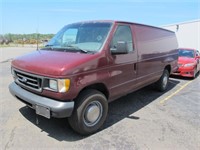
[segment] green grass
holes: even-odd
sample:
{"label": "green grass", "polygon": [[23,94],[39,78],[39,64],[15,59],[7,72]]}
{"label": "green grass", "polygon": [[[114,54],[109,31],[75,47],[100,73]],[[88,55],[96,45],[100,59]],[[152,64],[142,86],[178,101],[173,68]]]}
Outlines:
{"label": "green grass", "polygon": [[[35,44],[23,44],[25,45],[21,44],[17,44],[11,43],[12,44],[4,45],[6,44],[0,45],[0,48],[13,47],[37,47],[37,45]],[[42,44],[39,44],[39,48],[44,47]]]}

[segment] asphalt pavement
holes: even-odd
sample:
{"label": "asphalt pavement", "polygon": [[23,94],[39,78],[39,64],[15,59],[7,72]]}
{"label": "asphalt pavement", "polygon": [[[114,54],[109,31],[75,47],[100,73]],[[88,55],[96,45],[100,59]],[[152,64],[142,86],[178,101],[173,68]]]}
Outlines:
{"label": "asphalt pavement", "polygon": [[200,150],[200,76],[193,80],[188,78],[175,77],[171,77],[169,87],[167,91],[161,93],[156,91],[153,85],[151,85],[121,98],[109,104],[109,111],[107,119],[102,129],[98,132],[89,136],[81,136],[74,132],[69,126],[67,119],[57,119],[51,118],[50,120],[39,116],[39,123],[37,126],[35,112],[20,102],[9,93],[8,86],[13,80],[10,71],[10,61],[15,57],[32,51],[35,48],[1,48],[0,73],[0,149],[4,150],[11,149],[15,150],[20,149],[67,149],[102,150],[106,149],[129,150],[190,150]]}

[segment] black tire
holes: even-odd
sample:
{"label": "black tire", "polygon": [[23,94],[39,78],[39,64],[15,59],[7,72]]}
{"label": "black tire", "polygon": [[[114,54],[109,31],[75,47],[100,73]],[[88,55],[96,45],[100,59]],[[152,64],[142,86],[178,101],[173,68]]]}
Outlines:
{"label": "black tire", "polygon": [[156,87],[158,91],[162,92],[166,90],[168,86],[169,78],[169,72],[166,68],[163,72],[162,76],[160,78],[156,83]]}
{"label": "black tire", "polygon": [[88,135],[94,133],[99,129],[100,129],[106,119],[108,110],[108,103],[106,97],[100,92],[96,90],[90,89],[91,90],[86,90],[82,92],[81,93],[75,101],[75,106],[74,110],[72,114],[68,119],[70,125],[74,130],[80,134],[84,135]]}
{"label": "black tire", "polygon": [[197,66],[194,70],[194,73],[192,78],[195,79],[197,74]]}

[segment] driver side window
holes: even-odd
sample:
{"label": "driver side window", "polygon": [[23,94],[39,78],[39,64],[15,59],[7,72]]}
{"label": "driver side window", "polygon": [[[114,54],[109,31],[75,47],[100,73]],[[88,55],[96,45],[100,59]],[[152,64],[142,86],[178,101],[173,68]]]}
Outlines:
{"label": "driver side window", "polygon": [[110,48],[111,47],[112,49],[116,49],[117,43],[118,42],[122,42],[122,41],[127,43],[128,50],[129,52],[133,51],[132,33],[131,32],[130,26],[126,25],[119,25],[117,28],[117,29],[115,33],[111,42]]}

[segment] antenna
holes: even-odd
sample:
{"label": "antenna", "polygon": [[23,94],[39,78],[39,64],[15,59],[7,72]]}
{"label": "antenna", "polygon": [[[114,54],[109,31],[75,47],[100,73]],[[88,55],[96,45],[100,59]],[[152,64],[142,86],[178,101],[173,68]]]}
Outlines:
{"label": "antenna", "polygon": [[36,30],[36,38],[37,50],[39,49],[39,38],[38,27]]}
{"label": "antenna", "polygon": [[39,26],[38,19],[37,17],[37,22],[36,35],[36,39],[37,47],[37,51],[39,48],[39,35],[38,30],[39,32]]}

